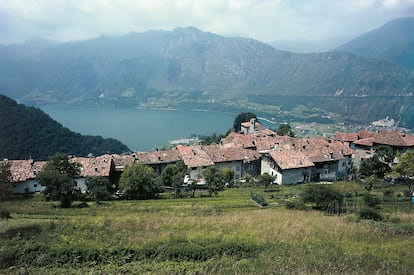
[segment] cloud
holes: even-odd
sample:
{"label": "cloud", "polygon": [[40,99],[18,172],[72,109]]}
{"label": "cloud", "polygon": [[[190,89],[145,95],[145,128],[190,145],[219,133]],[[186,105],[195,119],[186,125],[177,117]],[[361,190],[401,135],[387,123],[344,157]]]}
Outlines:
{"label": "cloud", "polygon": [[194,26],[203,30],[227,36],[239,36],[250,37],[267,42],[284,39],[318,40],[337,36],[356,35],[380,26],[393,18],[404,16],[414,16],[414,0],[323,0],[301,1],[272,0],[167,0],[12,0],[0,0],[0,43],[20,42],[31,37],[41,37],[63,41],[90,38],[105,34],[124,34],[132,31],[141,32],[151,29],[171,30],[178,26]]}

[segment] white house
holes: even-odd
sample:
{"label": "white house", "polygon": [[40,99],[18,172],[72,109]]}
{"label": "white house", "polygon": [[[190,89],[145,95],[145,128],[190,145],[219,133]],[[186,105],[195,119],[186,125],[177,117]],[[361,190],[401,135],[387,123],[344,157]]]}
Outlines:
{"label": "white house", "polygon": [[310,181],[311,177],[311,169],[315,166],[313,162],[308,159],[307,156],[299,151],[289,150],[273,150],[263,155],[261,163],[261,173],[264,174],[266,173],[275,177],[275,183],[280,184],[290,184],[305,183]]}
{"label": "white house", "polygon": [[78,187],[82,193],[85,193],[88,189],[86,182],[88,176],[101,176],[109,180],[110,174],[114,167],[112,157],[111,155],[104,155],[97,157],[75,157],[69,158],[70,162],[75,162],[81,164],[80,173],[79,177],[75,179]]}
{"label": "white house", "polygon": [[46,163],[47,162],[41,161],[34,162],[33,160],[4,160],[0,162],[1,163],[5,163],[10,165],[10,169],[12,180],[14,186],[12,192],[15,194],[33,193],[37,192],[41,192],[45,190],[45,186],[42,186],[35,178],[37,173],[41,171],[41,170]]}

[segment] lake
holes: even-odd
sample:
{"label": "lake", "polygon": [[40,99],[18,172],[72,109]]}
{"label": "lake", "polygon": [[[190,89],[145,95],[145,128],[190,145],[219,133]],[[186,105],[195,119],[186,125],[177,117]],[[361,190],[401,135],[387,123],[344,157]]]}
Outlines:
{"label": "lake", "polygon": [[203,111],[177,110],[155,110],[127,108],[95,107],[76,107],[44,106],[39,108],[41,109],[64,126],[75,132],[86,135],[99,135],[105,138],[114,138],[120,141],[129,147],[132,151],[149,151],[167,144],[172,140],[190,137],[192,134],[203,135],[219,134],[224,133],[232,127],[234,119],[238,114]]}

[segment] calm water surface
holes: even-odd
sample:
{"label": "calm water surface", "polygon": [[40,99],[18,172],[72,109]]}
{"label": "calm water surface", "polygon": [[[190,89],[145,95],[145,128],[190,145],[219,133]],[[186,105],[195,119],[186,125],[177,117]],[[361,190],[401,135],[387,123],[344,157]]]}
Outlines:
{"label": "calm water surface", "polygon": [[168,141],[183,138],[187,138],[193,134],[210,135],[214,133],[220,134],[225,132],[232,127],[233,121],[237,114],[200,111],[176,110],[151,110],[128,108],[92,107],[66,107],[49,106],[40,108],[64,126],[75,132],[87,135],[99,135],[105,138],[114,138],[119,140],[128,146],[131,150],[138,151],[148,151],[169,143]]}

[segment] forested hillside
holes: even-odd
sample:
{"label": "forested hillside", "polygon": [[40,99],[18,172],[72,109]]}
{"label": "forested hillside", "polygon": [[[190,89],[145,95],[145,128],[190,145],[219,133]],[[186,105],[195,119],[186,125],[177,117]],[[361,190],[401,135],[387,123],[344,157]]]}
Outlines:
{"label": "forested hillside", "polygon": [[97,155],[108,153],[120,153],[129,151],[128,147],[114,139],[107,139],[97,136],[85,136],[75,133],[64,127],[39,109],[18,104],[10,98],[0,95],[0,159],[25,159],[32,158],[38,160],[46,160],[50,156],[57,152],[61,152],[81,156],[85,156],[90,153]]}

